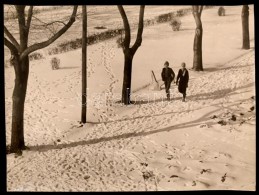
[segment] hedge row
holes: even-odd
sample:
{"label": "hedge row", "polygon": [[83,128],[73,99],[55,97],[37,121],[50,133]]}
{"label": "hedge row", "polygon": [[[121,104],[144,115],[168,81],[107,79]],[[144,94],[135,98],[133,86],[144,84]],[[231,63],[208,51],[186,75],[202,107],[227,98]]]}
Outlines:
{"label": "hedge row", "polygon": [[[51,48],[49,51],[48,49],[48,54],[51,55],[65,52],[81,48],[82,44],[82,38],[76,38],[76,39],[59,44],[54,48]],[[96,43],[100,41],[106,40],[114,37],[122,33],[123,29],[116,29],[112,30],[108,30],[104,32],[98,34],[94,34],[87,37],[87,45],[91,45]]]}

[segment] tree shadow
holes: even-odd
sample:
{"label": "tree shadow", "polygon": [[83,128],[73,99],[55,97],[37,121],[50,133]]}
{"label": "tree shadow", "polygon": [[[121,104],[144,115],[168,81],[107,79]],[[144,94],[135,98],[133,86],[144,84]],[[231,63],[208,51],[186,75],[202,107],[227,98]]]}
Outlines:
{"label": "tree shadow", "polygon": [[[175,130],[192,127],[196,126],[200,124],[200,122],[207,122],[205,121],[210,120],[209,116],[213,115],[212,114],[222,110],[222,108],[221,103],[215,103],[217,104],[212,104],[202,108],[205,108],[211,106],[217,107],[219,108],[210,112],[206,113],[197,119],[192,121],[171,126],[160,129],[153,130],[149,131],[133,132],[117,135],[106,137],[97,138],[89,140],[84,140],[66,144],[52,145],[51,145],[29,146],[31,151],[37,151],[42,152],[55,149],[59,149],[75,147],[85,145],[96,144],[102,142],[112,141],[113,140],[129,138],[150,135],[162,132],[169,132]],[[125,121],[138,119],[139,118],[147,118],[156,116],[160,116],[175,113],[187,112],[186,111],[182,111],[180,112],[170,112],[159,114],[154,115],[142,116],[126,119],[123,119],[114,121],[100,122],[105,124],[108,123]],[[239,92],[234,92],[241,89],[249,88],[248,87],[254,86],[254,83],[251,83],[244,86],[238,88],[237,87],[235,91],[229,89],[220,90],[218,91],[223,91],[226,95],[232,92],[231,96],[232,95],[241,93]],[[215,95],[211,96],[209,95],[211,94],[207,93],[202,94],[207,97],[201,99],[207,99],[212,97],[215,98],[222,98],[222,95]],[[239,105],[241,103],[240,102],[251,99],[252,98],[246,98],[248,99],[237,100],[236,103],[231,103],[231,106]],[[210,125],[216,124],[216,122],[210,122]],[[191,97],[196,97],[201,95],[199,94],[195,95]],[[198,109],[194,109],[196,110],[200,109],[199,107]],[[191,110],[189,111],[193,111],[195,110]],[[228,107],[223,107],[226,108]]]}
{"label": "tree shadow", "polygon": [[188,95],[187,93],[187,98],[190,100],[204,100],[213,99],[217,99],[221,98],[225,96],[229,93],[233,91],[231,88],[226,88],[228,89],[224,89],[212,92],[213,93],[204,93],[193,95],[188,96]]}
{"label": "tree shadow", "polygon": [[81,67],[78,66],[72,66],[68,67],[59,67],[59,69],[76,69]]}
{"label": "tree shadow", "polygon": [[179,32],[180,31],[195,31],[195,29],[193,28],[180,28]]}
{"label": "tree shadow", "polygon": [[212,72],[217,71],[222,69],[219,68],[212,67],[210,68],[204,68],[204,71],[207,72]]}
{"label": "tree shadow", "polygon": [[232,95],[234,94],[238,94],[238,92],[234,92],[241,89],[250,87],[255,86],[254,83],[249,83],[251,84],[248,84],[244,86],[233,89],[231,88],[224,89],[212,92],[213,93],[205,93],[193,95],[188,96],[188,93],[187,95],[188,99],[193,100],[203,100],[214,99],[218,99],[228,95],[228,94],[232,93]]}
{"label": "tree shadow", "polygon": [[[234,91],[249,87],[254,86],[254,83],[251,83],[244,86],[236,88],[237,89],[228,88],[207,93],[201,93],[193,95],[188,96],[188,89],[187,92],[187,96],[188,100],[203,100],[214,99],[218,99],[223,97],[232,92],[234,94],[235,94]],[[167,103],[176,101],[182,99],[182,97],[175,97],[177,98],[173,98],[169,101],[165,99],[167,98],[161,98],[153,100],[142,100],[132,101],[133,106],[134,105],[138,105],[154,103],[163,102]]]}
{"label": "tree shadow", "polygon": [[[231,93],[233,93],[230,95],[239,94],[239,93],[234,91],[238,90],[250,87],[255,86],[254,83],[251,83],[244,86],[237,88],[235,90],[229,89],[231,88],[216,91],[213,93],[205,93],[187,96],[188,100],[190,101],[203,100],[214,99],[218,99],[223,97]],[[153,117],[165,115],[177,113],[182,113],[187,111],[174,111],[172,112],[168,112],[160,114],[156,114],[141,116],[135,117],[133,118],[121,119],[113,121],[95,122],[88,122],[86,123],[95,124],[102,124],[102,123],[106,124],[110,123],[126,121],[144,118],[148,118]],[[162,98],[154,100],[145,100],[135,101],[136,103],[135,105],[149,104],[152,103],[163,102],[168,103],[183,99],[180,97],[176,97],[178,98],[173,98],[173,99],[169,101]],[[219,104],[212,104],[208,106],[216,106]],[[198,109],[193,109],[195,110],[188,110],[190,111],[194,111]],[[219,93],[221,94],[216,94]]]}
{"label": "tree shadow", "polygon": [[169,100],[166,99],[166,97],[162,98],[149,100],[141,100],[131,101],[132,105],[141,105],[153,103],[163,102],[167,104],[174,101],[182,99],[181,97],[172,98]]}
{"label": "tree shadow", "polygon": [[234,16],[239,16],[239,14],[229,13],[231,14],[225,14],[225,16],[221,16],[221,17]]}
{"label": "tree shadow", "polygon": [[255,64],[250,64],[239,66],[233,66],[222,68],[221,68],[224,64],[221,65],[220,63],[219,65],[216,66],[218,67],[214,67],[204,68],[204,72],[213,72],[223,70],[229,70],[237,68],[242,68],[250,66],[252,66]]}
{"label": "tree shadow", "polygon": [[[97,138],[89,140],[84,140],[66,144],[52,145],[45,145],[33,146],[29,146],[31,152],[32,151],[44,152],[46,151],[55,149],[59,149],[70,148],[80,146],[96,144],[103,142],[106,142],[114,140],[130,138],[135,137],[145,136],[163,132],[169,132],[173,130],[178,130],[184,128],[192,127],[198,125],[196,124],[202,121],[204,122],[205,117],[208,121],[209,120],[211,119],[207,117],[217,111],[221,110],[221,108],[218,109],[205,114],[201,117],[198,119],[189,122],[171,126],[164,128],[151,131],[146,131],[136,132],[126,133],[119,135]],[[210,123],[213,124],[215,123]]]}
{"label": "tree shadow", "polygon": [[[175,131],[176,130],[198,126],[201,122],[204,123],[209,120],[211,120],[212,119],[208,116],[211,116],[219,111],[223,108],[217,104],[213,106],[218,107],[218,109],[216,109],[207,113],[206,113],[197,119],[192,121],[175,125],[159,129],[149,131],[133,132],[117,135],[106,137],[97,138],[89,140],[84,140],[66,144],[52,145],[51,145],[29,146],[30,150],[33,151],[44,152],[50,150],[59,149],[70,148],[80,146],[96,144],[103,142],[106,142],[114,140],[130,138],[137,137],[146,136],[158,133],[165,132]],[[236,103],[231,105],[231,106],[238,105],[245,100],[240,100]],[[217,124],[219,123],[210,121],[209,125],[212,125]],[[249,97],[248,99],[244,99],[246,100],[250,99]]]}

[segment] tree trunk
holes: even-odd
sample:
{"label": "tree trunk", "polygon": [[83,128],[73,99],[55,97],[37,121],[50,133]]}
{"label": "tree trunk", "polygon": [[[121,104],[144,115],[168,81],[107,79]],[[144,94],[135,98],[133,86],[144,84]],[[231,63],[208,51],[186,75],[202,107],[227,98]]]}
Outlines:
{"label": "tree trunk", "polygon": [[202,27],[200,28],[196,28],[196,31],[194,41],[194,45],[193,49],[194,53],[193,65],[193,69],[196,71],[203,71],[202,53],[202,37],[203,31]]}
{"label": "tree trunk", "polygon": [[[25,5],[15,5],[18,21],[20,40],[20,45],[17,41],[4,25],[4,29],[5,35],[4,39],[4,43],[10,50],[13,56],[12,62],[14,66],[15,72],[15,84],[13,94],[12,122],[11,137],[11,143],[10,152],[19,153],[24,149],[26,149],[25,145],[24,136],[24,121],[23,123],[24,115],[24,106],[27,87],[28,78],[29,72],[29,59],[28,55],[33,52],[48,46],[56,40],[63,34],[68,30],[75,21],[78,6],[74,6],[73,12],[70,17],[69,21],[56,33],[52,37],[46,41],[34,44],[28,47],[28,38],[33,11],[33,6],[30,6],[27,15],[25,12]],[[26,20],[26,15],[28,16]]]}
{"label": "tree trunk", "polygon": [[194,16],[196,24],[196,27],[194,41],[193,49],[194,53],[193,64],[193,69],[196,71],[203,71],[202,53],[202,39],[203,31],[201,19],[198,13],[196,12],[194,12]]}
{"label": "tree trunk", "polygon": [[86,7],[84,4],[82,7],[83,16],[82,27],[83,28],[82,31],[82,104],[81,117],[81,121],[82,123],[86,123],[86,104],[87,98],[86,100],[87,95],[86,88],[87,81],[85,80],[87,79],[86,74],[86,33],[87,29],[86,18]]}
{"label": "tree trunk", "polygon": [[241,15],[242,21],[242,28],[243,38],[243,42],[242,49],[250,49],[250,45],[249,32],[249,9],[248,5],[243,5],[242,12],[242,17]]}
{"label": "tree trunk", "polygon": [[128,53],[124,53],[124,74],[123,81],[122,98],[122,103],[126,105],[129,105],[131,103],[130,100],[131,85],[132,69],[132,62],[133,56],[129,53],[131,52],[126,52]]}
{"label": "tree trunk", "polygon": [[132,65],[133,57],[138,48],[141,46],[142,40],[142,36],[144,25],[144,12],[145,6],[143,5],[140,6],[139,20],[137,36],[136,40],[132,47],[130,49],[130,42],[131,38],[130,33],[130,28],[128,20],[125,12],[122,6],[118,4],[118,8],[120,13],[123,20],[124,27],[125,33],[125,38],[123,43],[124,61],[124,75],[123,79],[122,96],[122,101],[125,105],[129,105],[131,103],[130,99],[132,70]]}
{"label": "tree trunk", "polygon": [[16,55],[13,60],[14,60],[15,76],[15,84],[12,99],[13,99],[12,116],[11,144],[10,151],[15,153],[20,152],[20,151],[25,149],[24,132],[24,106],[27,87],[28,78],[29,72],[29,60],[28,56],[26,57],[21,61],[20,62],[19,57],[20,56]]}

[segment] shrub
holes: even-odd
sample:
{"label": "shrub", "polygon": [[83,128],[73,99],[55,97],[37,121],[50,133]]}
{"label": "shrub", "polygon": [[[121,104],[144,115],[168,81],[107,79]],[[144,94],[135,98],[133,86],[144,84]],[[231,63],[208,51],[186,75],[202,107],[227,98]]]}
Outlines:
{"label": "shrub", "polygon": [[30,61],[34,60],[38,60],[43,58],[43,55],[41,53],[35,52],[29,55],[29,59]]}
{"label": "shrub", "polygon": [[181,22],[179,18],[173,18],[172,20],[171,18],[170,25],[172,27],[173,31],[179,31],[181,26]]}
{"label": "shrub", "polygon": [[51,60],[51,64],[52,70],[59,69],[60,63],[60,59],[56,58],[58,57],[53,57]]}
{"label": "shrub", "polygon": [[59,52],[58,48],[55,47],[55,48],[50,49],[48,52],[49,55],[58,54]]}
{"label": "shrub", "polygon": [[181,10],[177,10],[176,15],[176,16],[180,17],[184,15],[185,14],[183,9],[179,9]]}
{"label": "shrub", "polygon": [[225,16],[225,8],[221,6],[222,7],[219,7],[218,11],[218,15],[221,16]]}
{"label": "shrub", "polygon": [[148,19],[144,21],[144,26],[147,27],[145,26],[150,26],[155,24],[155,21],[151,19]]}
{"label": "shrub", "polygon": [[156,16],[156,21],[157,23],[161,23],[166,22],[173,18],[173,13],[171,12],[172,13],[162,14],[157,17]]}

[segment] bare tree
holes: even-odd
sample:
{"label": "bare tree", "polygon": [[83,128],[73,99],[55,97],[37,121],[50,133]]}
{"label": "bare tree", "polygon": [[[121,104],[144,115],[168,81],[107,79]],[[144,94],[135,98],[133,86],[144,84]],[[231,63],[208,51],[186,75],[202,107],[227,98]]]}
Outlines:
{"label": "bare tree", "polygon": [[87,85],[86,68],[87,68],[86,63],[86,43],[87,23],[86,5],[83,5],[82,8],[82,13],[83,17],[82,24],[82,102],[81,119],[81,123],[86,123],[86,108],[87,98],[86,100],[87,94],[86,89]]}
{"label": "bare tree", "polygon": [[69,29],[74,22],[76,15],[78,6],[74,6],[73,11],[70,17],[68,22],[57,32],[47,40],[42,42],[33,44],[29,46],[28,45],[30,28],[33,14],[33,6],[30,6],[27,13],[25,13],[25,5],[15,5],[15,10],[17,14],[18,22],[18,26],[20,39],[20,43],[16,40],[12,33],[4,25],[4,45],[9,48],[12,56],[12,63],[14,67],[15,73],[15,82],[12,99],[13,100],[12,113],[12,122],[11,139],[11,143],[10,152],[20,152],[25,149],[24,132],[24,106],[26,94],[28,77],[29,73],[29,59],[28,55],[35,51],[46,47],[52,43],[56,40]]}
{"label": "bare tree", "polygon": [[192,6],[193,15],[196,23],[196,27],[194,40],[193,49],[194,53],[193,64],[193,69],[196,71],[203,71],[202,51],[202,43],[203,29],[201,20],[201,16],[203,8],[203,6]]}
{"label": "bare tree", "polygon": [[249,32],[249,9],[248,5],[243,5],[241,17],[242,19],[242,26],[243,42],[242,49],[250,49],[250,45]]}
{"label": "bare tree", "polygon": [[132,63],[134,55],[139,47],[141,46],[142,40],[142,35],[144,26],[143,23],[144,15],[144,11],[145,5],[140,5],[139,20],[138,29],[136,41],[132,47],[130,47],[131,37],[131,32],[130,27],[127,16],[124,10],[123,6],[119,5],[117,6],[118,8],[120,13],[123,20],[124,27],[125,33],[125,37],[122,48],[123,48],[124,58],[124,72],[123,76],[122,97],[122,102],[126,105],[130,104],[131,81],[132,73]]}

